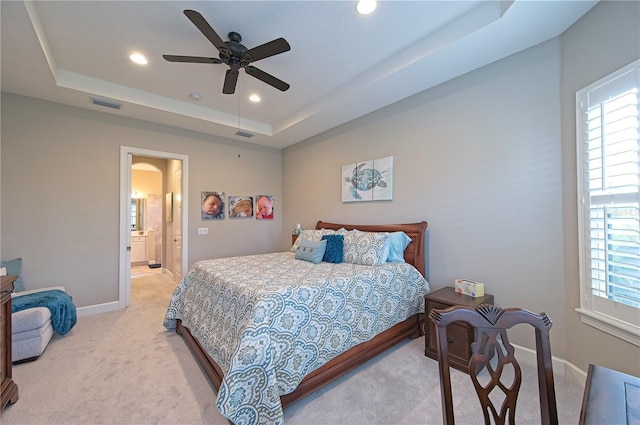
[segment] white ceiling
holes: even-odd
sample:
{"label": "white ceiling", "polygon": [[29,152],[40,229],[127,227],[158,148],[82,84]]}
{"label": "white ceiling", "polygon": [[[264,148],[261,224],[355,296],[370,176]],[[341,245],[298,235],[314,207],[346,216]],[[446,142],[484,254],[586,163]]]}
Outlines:
{"label": "white ceiling", "polygon": [[[390,1],[381,1],[373,15],[360,17],[355,11],[355,1],[1,1],[1,91],[33,97],[273,147],[280,149],[559,35],[598,2],[594,1]],[[217,50],[182,12],[186,8],[199,11],[224,41],[230,31],[238,32],[249,49],[282,36],[291,44],[291,51],[257,61],[252,65],[292,85],[283,93],[241,71],[235,95],[221,94],[227,64],[169,63],[162,58],[163,54],[217,57]],[[91,96],[123,103],[119,111],[91,104]],[[145,54],[150,62],[145,67],[132,63],[127,56],[135,51]],[[260,95],[263,101],[254,105],[247,98],[252,92]],[[234,135],[239,129],[255,136],[246,138]],[[189,98],[192,92],[202,96],[198,102]]]}

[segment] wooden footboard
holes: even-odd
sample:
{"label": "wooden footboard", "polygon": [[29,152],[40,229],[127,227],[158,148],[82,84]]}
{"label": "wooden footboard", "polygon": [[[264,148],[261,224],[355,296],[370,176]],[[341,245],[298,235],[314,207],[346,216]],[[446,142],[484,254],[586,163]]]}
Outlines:
{"label": "wooden footboard", "polygon": [[[375,337],[371,340],[357,345],[306,376],[292,393],[281,396],[283,408],[306,396],[350,371],[403,340],[407,338],[416,338],[423,335],[424,314],[417,314],[385,331]],[[199,343],[191,334],[188,328],[183,326],[181,320],[177,320],[176,331],[184,340],[215,389],[219,390],[224,374],[218,364],[207,354]]]}

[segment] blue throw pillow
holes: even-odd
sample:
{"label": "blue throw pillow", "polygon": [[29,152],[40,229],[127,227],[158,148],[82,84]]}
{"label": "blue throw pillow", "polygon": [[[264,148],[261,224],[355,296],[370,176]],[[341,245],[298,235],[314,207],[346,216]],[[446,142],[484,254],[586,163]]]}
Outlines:
{"label": "blue throw pillow", "polygon": [[22,272],[22,258],[17,258],[12,260],[6,261],[0,261],[0,267],[6,267],[7,275],[18,275],[19,277],[14,283],[14,292],[24,291],[25,289],[24,283],[22,277],[21,278]]}
{"label": "blue throw pillow", "polygon": [[389,252],[387,258],[387,262],[405,262],[404,257],[404,252],[407,247],[412,240],[412,239],[405,234],[406,233],[399,231],[401,232],[393,232],[389,234]]}
{"label": "blue throw pillow", "polygon": [[344,236],[342,235],[323,235],[321,240],[326,240],[327,244],[325,252],[322,261],[326,262],[335,263],[342,263],[343,258]]}
{"label": "blue throw pillow", "polygon": [[323,240],[315,242],[308,240],[304,239],[300,241],[300,242],[296,250],[295,258],[298,259],[311,262],[317,264],[321,262],[323,258],[326,249],[327,241]]}

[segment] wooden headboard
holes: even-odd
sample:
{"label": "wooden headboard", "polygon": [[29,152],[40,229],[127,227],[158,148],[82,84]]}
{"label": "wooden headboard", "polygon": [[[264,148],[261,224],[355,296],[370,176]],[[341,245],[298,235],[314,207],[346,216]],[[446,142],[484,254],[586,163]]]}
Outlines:
{"label": "wooden headboard", "polygon": [[358,225],[330,223],[322,221],[318,221],[316,225],[316,229],[330,229],[337,230],[341,228],[348,230],[356,229],[368,232],[393,232],[402,231],[408,235],[412,240],[404,252],[404,257],[406,262],[412,264],[422,275],[426,277],[425,272],[425,233],[428,225],[426,221],[416,223],[400,224],[378,225]]}

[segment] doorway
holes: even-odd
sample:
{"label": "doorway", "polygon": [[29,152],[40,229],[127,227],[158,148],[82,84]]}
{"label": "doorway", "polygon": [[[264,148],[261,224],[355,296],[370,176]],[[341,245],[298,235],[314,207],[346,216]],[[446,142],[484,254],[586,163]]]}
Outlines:
{"label": "doorway", "polygon": [[[119,293],[118,300],[119,308],[124,308],[130,306],[131,294],[132,234],[133,225],[139,226],[138,219],[134,220],[133,207],[132,168],[134,155],[139,163],[142,156],[145,162],[151,162],[166,161],[166,172],[163,176],[161,202],[164,206],[162,216],[158,221],[163,228],[162,249],[159,259],[153,260],[162,262],[163,271],[173,276],[174,280],[181,277],[182,271],[187,269],[188,259],[187,251],[188,183],[188,156],[180,154],[122,146],[120,159],[121,165],[120,200],[121,198],[120,219],[120,254]],[[170,204],[163,201],[169,197],[177,198],[175,202]],[[180,243],[175,243],[175,234],[180,235]],[[145,251],[138,250],[135,255],[144,255]],[[141,240],[147,235],[142,228]],[[136,205],[146,205],[146,203],[136,202]],[[141,191],[136,195],[141,196]],[[175,178],[178,174],[180,179]]]}
{"label": "doorway", "polygon": [[161,272],[163,255],[165,226],[164,214],[166,178],[167,159],[134,155],[132,159],[131,210],[131,256],[132,276],[155,272]]}

